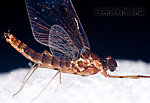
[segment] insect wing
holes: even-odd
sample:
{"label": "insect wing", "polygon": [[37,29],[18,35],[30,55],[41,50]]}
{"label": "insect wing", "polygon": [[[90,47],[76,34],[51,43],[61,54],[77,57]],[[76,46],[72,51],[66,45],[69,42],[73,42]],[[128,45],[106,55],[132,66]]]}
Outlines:
{"label": "insect wing", "polygon": [[[48,46],[52,49],[50,50],[56,55],[54,56],[59,56],[67,58],[71,58],[70,57],[74,58],[78,57],[79,51],[76,47],[72,42],[72,41],[67,33],[61,26],[57,25],[53,25],[50,30],[49,41],[50,45]],[[60,49],[61,51],[61,52],[59,51]]]}
{"label": "insect wing", "polygon": [[34,37],[40,43],[44,45],[49,46],[52,52],[55,56],[62,56],[68,58],[75,58],[77,59],[81,52],[89,51],[90,49],[89,43],[83,28],[78,18],[74,8],[71,1],[69,0],[26,0],[26,4],[30,21]]}

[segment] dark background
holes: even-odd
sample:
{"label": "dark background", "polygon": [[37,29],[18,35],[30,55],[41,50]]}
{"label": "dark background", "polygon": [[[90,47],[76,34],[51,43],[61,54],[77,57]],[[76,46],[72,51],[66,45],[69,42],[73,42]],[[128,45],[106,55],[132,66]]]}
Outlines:
{"label": "dark background", "polygon": [[[90,43],[91,51],[97,54],[102,58],[109,55],[116,59],[142,60],[146,62],[150,62],[150,48],[149,46],[150,42],[149,38],[150,32],[150,10],[147,4],[149,4],[148,2],[141,0],[73,0],[73,3],[86,33]],[[32,35],[32,34],[27,14],[24,0],[2,0],[0,3],[0,72],[7,72],[14,69],[21,67],[28,67],[28,60],[19,53],[12,47],[5,40],[2,36],[4,32],[7,32],[10,28],[10,33],[11,33],[25,43],[30,47],[36,51],[41,52],[48,48],[36,42]],[[107,17],[99,16],[94,16],[93,10],[97,7],[99,8],[104,7],[140,7],[144,8],[145,16],[116,16],[112,17],[108,16]]]}

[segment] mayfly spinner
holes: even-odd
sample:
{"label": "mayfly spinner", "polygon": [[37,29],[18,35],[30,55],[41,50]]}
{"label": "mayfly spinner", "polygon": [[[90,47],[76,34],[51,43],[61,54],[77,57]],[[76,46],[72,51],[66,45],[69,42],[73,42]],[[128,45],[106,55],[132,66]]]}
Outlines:
{"label": "mayfly spinner", "polygon": [[36,41],[50,48],[50,53],[46,50],[42,53],[35,52],[35,51],[9,33],[4,33],[4,37],[5,37],[7,42],[8,42],[19,52],[28,59],[35,63],[33,66],[33,70],[22,86],[18,92],[13,95],[15,95],[20,92],[21,88],[22,89],[33,73],[37,68],[46,68],[58,70],[56,74],[53,78],[59,73],[67,73],[79,75],[84,76],[92,75],[97,73],[99,72],[106,77],[119,78],[139,78],[141,77],[146,78],[150,78],[150,76],[137,75],[125,76],[121,76],[109,75],[106,70],[110,70],[112,72],[116,70],[117,64],[115,60],[110,57],[110,56],[103,59],[98,56],[90,51],[90,47],[89,42],[80,21],[78,17],[71,1],[72,0],[26,0],[26,6],[31,26],[33,34],[34,37]]}

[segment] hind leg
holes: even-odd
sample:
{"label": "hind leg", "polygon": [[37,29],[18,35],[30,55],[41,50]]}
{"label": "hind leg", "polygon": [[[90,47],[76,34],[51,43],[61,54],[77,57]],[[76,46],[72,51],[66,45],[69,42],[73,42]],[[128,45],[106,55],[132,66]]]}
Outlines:
{"label": "hind leg", "polygon": [[29,76],[25,81],[19,90],[14,94],[13,93],[13,97],[19,93],[23,88],[32,75],[34,72],[38,67],[38,64],[34,69]]}

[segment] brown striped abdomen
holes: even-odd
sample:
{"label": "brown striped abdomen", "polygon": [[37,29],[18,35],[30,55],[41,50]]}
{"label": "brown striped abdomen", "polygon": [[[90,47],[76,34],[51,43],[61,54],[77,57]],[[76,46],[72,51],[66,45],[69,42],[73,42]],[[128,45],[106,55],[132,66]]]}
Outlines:
{"label": "brown striped abdomen", "polygon": [[51,54],[47,51],[46,50],[42,53],[35,52],[34,50],[30,48],[25,44],[18,39],[13,36],[13,35],[8,33],[4,33],[4,35],[6,39],[6,41],[10,43],[11,45],[12,46],[19,52],[28,59],[32,61],[33,62],[38,64],[38,67],[43,68],[48,68],[57,70],[64,73],[75,74],[79,75],[86,76],[97,73],[99,70],[94,66],[93,65],[93,64],[89,66],[90,65],[86,62],[88,61],[83,60],[83,58],[77,59],[79,60],[74,60],[73,62],[73,60],[61,57],[55,57],[55,56]]}
{"label": "brown striped abdomen", "polygon": [[30,48],[25,44],[11,34],[7,33],[4,33],[4,35],[6,39],[6,41],[10,43],[11,45],[12,46],[19,52],[28,59],[35,63],[39,64],[39,67],[44,68],[56,69],[62,72],[69,73],[73,73],[73,72],[70,67],[70,63],[71,59],[67,59],[56,57],[55,57],[49,53],[49,52],[45,50],[44,52],[40,54],[41,53],[36,52],[32,49]]}
{"label": "brown striped abdomen", "polygon": [[71,66],[71,59],[68,59],[60,57],[55,57],[52,55],[46,54],[48,53],[43,53],[42,63],[40,65],[41,68],[48,68],[60,71],[60,72],[74,74],[74,72]]}
{"label": "brown striped abdomen", "polygon": [[10,43],[11,45],[12,46],[19,52],[28,59],[35,63],[39,64],[41,60],[42,56],[41,54],[36,52],[32,49],[30,48],[25,44],[18,39],[13,36],[13,35],[8,33],[4,33],[4,35],[6,39],[6,41]]}

